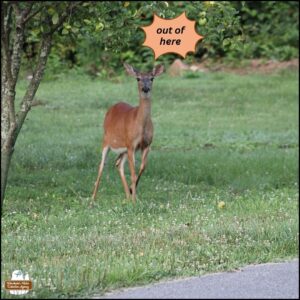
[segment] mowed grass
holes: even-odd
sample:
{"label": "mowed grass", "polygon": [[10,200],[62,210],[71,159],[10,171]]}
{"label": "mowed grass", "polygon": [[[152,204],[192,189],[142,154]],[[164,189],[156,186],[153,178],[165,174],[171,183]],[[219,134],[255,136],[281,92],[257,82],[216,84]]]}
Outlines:
{"label": "mowed grass", "polygon": [[[124,77],[121,82],[92,81],[82,76],[63,77],[59,80],[42,83],[36,97],[45,104],[33,107],[18,139],[11,167],[2,220],[2,281],[10,278],[12,271],[18,269],[28,272],[33,281],[33,291],[24,297],[60,298],[69,297],[85,297],[115,288],[146,283],[165,278],[195,275],[224,270],[232,270],[247,264],[282,260],[296,257],[298,253],[298,89],[299,80],[297,72],[287,70],[273,75],[239,75],[219,73],[201,74],[196,78],[160,76],[154,83],[152,110],[155,133],[146,171],[140,181],[136,206],[126,199],[118,173],[114,166],[116,154],[110,153],[94,208],[88,207],[101,155],[102,124],[107,107],[121,100],[137,105],[137,85],[134,79]],[[21,98],[27,83],[23,80],[18,87],[17,98]],[[217,208],[220,201],[226,202],[223,209]],[[13,297],[2,289],[2,297]],[[137,166],[141,160],[137,155]]]}

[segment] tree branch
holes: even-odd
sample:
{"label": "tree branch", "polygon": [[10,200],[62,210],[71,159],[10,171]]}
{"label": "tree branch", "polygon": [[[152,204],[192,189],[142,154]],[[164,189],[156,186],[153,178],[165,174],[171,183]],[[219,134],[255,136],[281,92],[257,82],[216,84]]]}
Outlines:
{"label": "tree branch", "polygon": [[[5,60],[6,67],[8,74],[4,74],[9,76],[9,78],[13,77],[11,76],[10,67],[10,61],[9,44],[10,24],[11,17],[12,11],[11,7],[5,6],[2,11],[1,14],[1,40],[2,44],[1,51],[1,55]],[[9,69],[8,67],[9,64]]]}
{"label": "tree branch", "polygon": [[25,38],[25,28],[23,20],[23,15],[25,15],[26,11],[30,11],[31,8],[28,8],[28,9],[21,12],[18,6],[14,5],[15,12],[16,16],[16,25],[14,39],[13,48],[13,52],[11,58],[11,71],[14,87],[16,84],[18,75],[21,63],[21,56],[23,48],[23,46]]}
{"label": "tree branch", "polygon": [[[11,59],[9,51],[9,46],[10,20],[12,11],[10,7],[5,7],[8,8],[3,10],[1,18],[3,22],[1,22],[1,40],[2,44],[1,51],[1,55],[3,60],[3,64],[1,78],[2,87],[1,90],[3,94],[1,98],[1,107],[5,108],[1,114],[1,124],[3,119],[5,119],[7,129],[11,127],[14,127],[15,123],[15,109],[14,102],[15,92],[15,88],[13,84],[13,78],[11,70]],[[3,114],[8,114],[8,116],[2,115]]]}
{"label": "tree branch", "polygon": [[59,18],[58,23],[51,27],[50,34],[52,34],[60,28],[63,23],[75,7],[82,4],[83,2],[84,1],[81,1],[77,2],[71,2],[67,8],[66,7],[66,12],[62,14]]}
{"label": "tree branch", "polygon": [[[8,23],[8,19],[10,19],[11,11],[12,10],[8,11],[9,7],[5,2],[1,11],[1,40],[2,44],[1,51],[1,58],[2,62],[5,60],[5,58],[9,56],[9,49],[8,45],[9,35],[9,29],[7,25]],[[5,68],[6,70],[7,64],[3,63],[1,65],[2,69],[1,78],[1,84],[2,82],[1,89],[3,95],[4,93],[4,86],[6,83],[6,77],[7,79]]]}
{"label": "tree branch", "polygon": [[30,15],[28,14],[24,19],[24,24],[25,24],[36,15],[41,11],[42,11],[44,7],[42,4],[40,7],[35,10],[37,11],[35,11],[31,14]]}
{"label": "tree branch", "polygon": [[51,47],[52,39],[52,35],[48,34],[44,34],[40,49],[38,61],[32,78],[25,94],[22,100],[20,110],[17,114],[17,121],[16,136],[19,132],[32,105],[33,99],[38,88],[44,72]]}
{"label": "tree branch", "polygon": [[17,13],[17,15],[20,15],[20,11],[19,4],[18,2],[12,2],[12,4],[14,8]]}
{"label": "tree branch", "polygon": [[31,11],[34,4],[34,2],[29,2],[28,0],[29,6],[27,8],[22,11],[22,18],[24,24],[25,20]]}

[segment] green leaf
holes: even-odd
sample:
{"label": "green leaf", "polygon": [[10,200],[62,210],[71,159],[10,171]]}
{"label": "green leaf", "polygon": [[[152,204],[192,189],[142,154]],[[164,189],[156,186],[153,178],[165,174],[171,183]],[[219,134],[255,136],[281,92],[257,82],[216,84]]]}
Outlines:
{"label": "green leaf", "polygon": [[55,26],[58,22],[59,17],[57,13],[54,13],[53,17],[52,15],[52,22]]}
{"label": "green leaf", "polygon": [[49,7],[47,11],[48,11],[48,13],[52,16],[56,13],[54,9],[52,8],[54,7]]}
{"label": "green leaf", "polygon": [[202,26],[206,24],[207,23],[207,19],[205,18],[200,18],[198,21],[199,25],[203,25]]}
{"label": "green leaf", "polygon": [[227,45],[231,45],[229,44],[231,43],[229,38],[227,38],[223,40],[223,46],[226,47]]}
{"label": "green leaf", "polygon": [[78,33],[79,29],[79,28],[74,27],[70,30],[74,33]]}
{"label": "green leaf", "polygon": [[137,14],[138,10],[135,9],[132,15],[132,17],[135,17]]}
{"label": "green leaf", "polygon": [[90,25],[91,23],[91,21],[87,19],[82,20],[87,24]]}
{"label": "green leaf", "polygon": [[63,27],[62,33],[63,35],[67,35],[69,33],[68,29],[64,28]]}
{"label": "green leaf", "polygon": [[101,23],[97,23],[95,28],[97,32],[98,31],[102,31],[104,28],[104,24],[100,22]]}

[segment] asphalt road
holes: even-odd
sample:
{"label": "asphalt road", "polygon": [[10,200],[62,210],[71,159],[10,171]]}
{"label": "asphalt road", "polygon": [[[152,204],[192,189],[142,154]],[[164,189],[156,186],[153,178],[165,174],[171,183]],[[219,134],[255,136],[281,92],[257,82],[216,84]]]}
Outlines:
{"label": "asphalt road", "polygon": [[145,299],[186,299],[195,298],[199,299],[208,298],[223,299],[252,298],[261,299],[265,298],[282,299],[299,299],[299,261],[296,259],[292,261],[280,263],[272,263],[248,266],[233,272],[218,273],[196,277],[162,282],[142,287],[130,288],[112,292],[104,295],[105,296],[96,295],[90,299],[132,299],[136,298]]}

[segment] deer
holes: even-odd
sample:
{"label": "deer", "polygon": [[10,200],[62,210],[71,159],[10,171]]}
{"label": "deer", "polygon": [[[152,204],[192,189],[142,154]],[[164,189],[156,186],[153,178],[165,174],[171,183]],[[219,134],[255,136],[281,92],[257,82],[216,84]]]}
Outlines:
{"label": "deer", "polygon": [[[110,107],[105,116],[103,125],[104,133],[102,143],[102,155],[98,170],[98,175],[94,187],[92,198],[95,201],[100,182],[107,156],[110,150],[118,154],[115,165],[117,167],[125,192],[127,200],[131,196],[134,203],[136,202],[136,190],[141,176],[146,168],[147,158],[153,138],[153,124],[151,118],[151,92],[154,78],[162,74],[164,70],[163,65],[157,65],[149,72],[143,73],[126,63],[124,63],[124,67],[128,75],[136,78],[138,86],[139,100],[139,105],[135,107],[125,102],[120,102]],[[124,163],[128,160],[131,177],[131,184],[129,189],[125,176],[124,169]],[[141,152],[141,164],[137,176],[135,169],[135,154],[139,149]]]}

